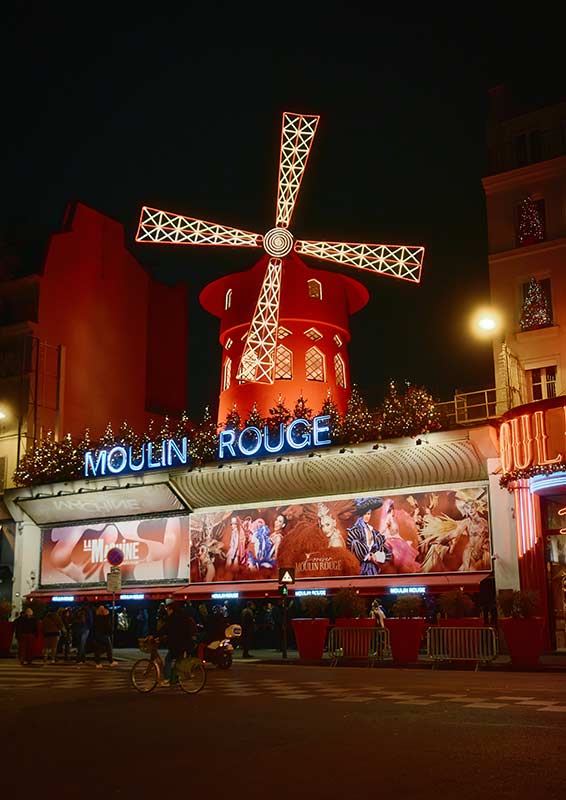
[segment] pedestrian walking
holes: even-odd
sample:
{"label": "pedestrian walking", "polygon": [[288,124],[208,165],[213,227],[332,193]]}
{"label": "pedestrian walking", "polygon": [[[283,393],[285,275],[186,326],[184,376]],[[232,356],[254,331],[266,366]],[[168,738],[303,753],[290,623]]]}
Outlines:
{"label": "pedestrian walking", "polygon": [[93,623],[93,613],[88,603],[84,602],[75,612],[73,618],[73,627],[77,645],[77,664],[86,663],[86,648],[89,637],[91,635]]}
{"label": "pedestrian walking", "polygon": [[242,629],[241,642],[243,651],[242,656],[244,658],[250,658],[254,656],[250,653],[250,649],[253,644],[253,637],[255,621],[255,615],[254,613],[255,605],[253,601],[248,601],[241,615],[241,625]]}
{"label": "pedestrian walking", "polygon": [[34,617],[34,613],[32,607],[27,607],[15,621],[15,633],[18,643],[18,656],[20,665],[31,665],[33,658],[33,654],[36,642],[38,631],[38,625],[37,621]]}
{"label": "pedestrian walking", "polygon": [[57,611],[53,610],[48,612],[41,622],[41,627],[44,639],[43,652],[44,663],[50,662],[54,664],[56,662],[56,658],[60,635],[63,628],[63,624]]}
{"label": "pedestrian walking", "polygon": [[118,662],[114,660],[113,655],[111,639],[112,631],[112,619],[109,610],[101,603],[97,608],[94,616],[93,627],[94,653],[96,668],[102,670],[101,656],[105,651],[108,662],[111,667],[117,666]]}

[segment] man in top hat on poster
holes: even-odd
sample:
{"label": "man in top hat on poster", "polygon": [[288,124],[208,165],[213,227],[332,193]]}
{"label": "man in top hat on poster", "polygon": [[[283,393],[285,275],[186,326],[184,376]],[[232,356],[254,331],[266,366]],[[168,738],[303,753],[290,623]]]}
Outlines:
{"label": "man in top hat on poster", "polygon": [[356,510],[358,516],[354,525],[348,529],[347,546],[360,561],[360,574],[366,576],[374,576],[379,574],[381,570],[381,565],[392,559],[392,554],[386,543],[385,536],[374,529],[370,522],[372,512],[383,505],[383,500],[377,496],[368,498],[359,498],[355,500]]}

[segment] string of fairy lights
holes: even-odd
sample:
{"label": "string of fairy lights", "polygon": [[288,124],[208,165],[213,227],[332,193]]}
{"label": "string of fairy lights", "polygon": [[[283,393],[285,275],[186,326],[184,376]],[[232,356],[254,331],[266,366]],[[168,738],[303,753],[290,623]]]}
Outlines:
{"label": "string of fairy lights", "polygon": [[[51,482],[62,482],[82,478],[84,471],[84,453],[90,450],[105,449],[118,445],[132,448],[137,457],[143,445],[150,442],[159,447],[164,440],[187,437],[189,455],[196,466],[216,461],[219,430],[227,428],[241,429],[252,426],[262,428],[265,424],[271,431],[298,418],[310,420],[316,415],[301,394],[291,410],[285,404],[285,399],[280,395],[276,403],[264,417],[255,403],[243,417],[235,406],[228,412],[224,424],[219,426],[207,406],[200,422],[195,424],[185,412],[177,421],[166,417],[160,425],[151,420],[143,434],[138,434],[125,420],[115,432],[109,423],[99,441],[93,441],[88,428],[77,441],[68,434],[58,441],[50,430],[43,440],[24,454],[14,474],[15,486],[26,486]],[[333,444],[353,444],[379,439],[421,435],[441,428],[440,416],[434,400],[425,387],[415,387],[407,381],[401,389],[393,380],[382,405],[371,411],[357,387],[353,387],[346,411],[343,415],[329,393],[319,413],[329,416]]]}

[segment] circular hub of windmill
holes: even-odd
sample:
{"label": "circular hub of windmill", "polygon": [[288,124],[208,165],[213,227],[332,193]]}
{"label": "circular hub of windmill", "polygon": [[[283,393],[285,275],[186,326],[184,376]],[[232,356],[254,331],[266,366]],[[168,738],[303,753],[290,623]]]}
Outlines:
{"label": "circular hub of windmill", "polygon": [[289,254],[293,248],[294,240],[290,232],[285,228],[281,228],[275,227],[268,231],[263,238],[263,245],[265,250],[270,257],[282,258]]}

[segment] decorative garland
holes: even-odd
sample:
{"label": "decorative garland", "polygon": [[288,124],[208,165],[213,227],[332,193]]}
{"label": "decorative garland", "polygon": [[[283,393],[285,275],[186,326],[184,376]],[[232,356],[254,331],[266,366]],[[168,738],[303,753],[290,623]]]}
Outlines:
{"label": "decorative garland", "polygon": [[[163,440],[187,437],[189,455],[197,466],[216,460],[218,432],[222,428],[240,428],[241,417],[236,407],[231,408],[222,427],[217,424],[206,406],[201,423],[195,425],[185,412],[175,423],[166,416],[160,428],[151,419],[144,434],[139,436],[125,420],[115,435],[110,422],[99,441],[92,442],[88,428],[76,443],[68,433],[61,441],[55,440],[53,432],[49,431],[45,439],[24,454],[14,474],[14,485],[21,486],[77,480],[84,477],[84,455],[88,450],[109,449],[116,445],[132,447],[135,452],[148,442],[160,448]],[[384,438],[421,435],[441,427],[434,401],[426,389],[413,387],[407,381],[405,393],[399,392],[393,381],[383,405],[371,412],[357,388],[353,387],[345,414],[341,415],[329,392],[320,414],[329,415],[333,444],[354,444]],[[282,395],[267,417],[261,415],[255,403],[245,416],[244,427],[266,425],[272,430],[297,418],[312,419],[313,411],[301,394],[291,411],[286,407]]]}
{"label": "decorative garland", "polygon": [[557,472],[564,472],[566,465],[562,462],[557,462],[559,463],[544,466],[538,465],[534,465],[527,468],[508,472],[500,478],[499,485],[503,488],[508,488],[509,484],[515,481],[528,479],[537,475],[550,475]]}

